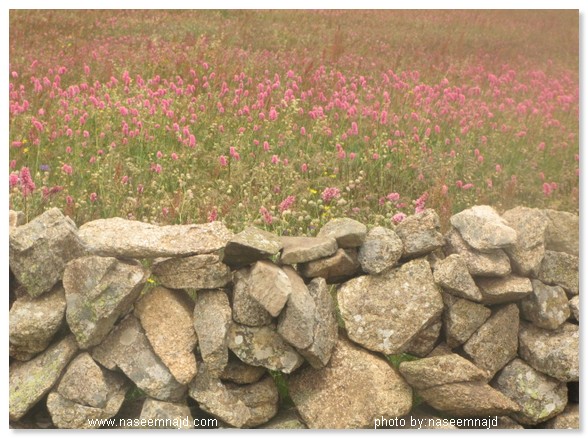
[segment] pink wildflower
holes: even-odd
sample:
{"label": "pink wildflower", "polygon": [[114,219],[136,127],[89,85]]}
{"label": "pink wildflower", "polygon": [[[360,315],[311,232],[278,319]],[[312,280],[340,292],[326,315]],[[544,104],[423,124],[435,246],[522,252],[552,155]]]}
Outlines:
{"label": "pink wildflower", "polygon": [[285,210],[289,210],[296,200],[296,197],[292,195],[289,195],[281,202],[279,206],[279,210],[282,214]]}
{"label": "pink wildflower", "polygon": [[219,158],[219,162],[222,167],[226,167],[228,163],[228,160],[226,156],[222,155]]}
{"label": "pink wildflower", "polygon": [[390,192],[386,197],[387,200],[391,202],[394,202],[400,199],[400,195],[399,194],[395,192]]}
{"label": "pink wildflower", "polygon": [[270,224],[273,222],[273,218],[271,214],[266,208],[262,206],[259,211],[262,216],[263,219],[266,224]]}
{"label": "pink wildflower", "polygon": [[406,218],[406,214],[402,213],[397,213],[392,217],[392,221],[396,224],[400,223],[401,222]]}
{"label": "pink wildflower", "polygon": [[73,170],[72,166],[68,165],[69,164],[64,164],[62,167],[62,171],[68,175],[72,175],[73,171]]}
{"label": "pink wildflower", "polygon": [[428,192],[424,192],[415,202],[415,214],[422,213],[425,209],[425,204],[429,196]]}
{"label": "pink wildflower", "polygon": [[308,171],[308,167],[307,163],[303,163],[301,166],[301,172],[306,173]]}
{"label": "pink wildflower", "polygon": [[96,202],[96,201],[98,197],[96,193],[94,192],[92,192],[89,197],[91,202],[93,203]]}
{"label": "pink wildflower", "polygon": [[209,213],[207,218],[209,222],[213,222],[217,220],[218,214],[218,212],[216,208],[213,208]]}
{"label": "pink wildflower", "polygon": [[341,196],[340,191],[337,187],[328,187],[323,190],[321,197],[322,198],[324,202],[328,202],[332,200],[333,199],[337,199]]}

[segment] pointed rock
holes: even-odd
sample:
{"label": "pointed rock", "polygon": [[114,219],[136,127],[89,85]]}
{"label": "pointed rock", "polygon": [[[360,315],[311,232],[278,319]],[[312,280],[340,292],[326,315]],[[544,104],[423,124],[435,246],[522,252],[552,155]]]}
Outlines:
{"label": "pointed rock", "polygon": [[77,227],[71,219],[63,215],[59,209],[53,207],[28,223],[13,229],[9,236],[9,265],[12,272],[31,297],[37,297],[46,292],[50,291],[53,287],[62,277],[66,264],[70,261],[85,254],[85,247],[78,234]]}
{"label": "pointed rock", "polygon": [[442,287],[446,292],[459,297],[474,301],[482,301],[482,294],[476,285],[468,270],[465,260],[459,254],[451,254],[444,259],[437,261],[435,269],[433,273],[436,284]]}
{"label": "pointed rock", "polygon": [[403,243],[403,257],[407,257],[411,258],[427,254],[443,246],[444,243],[443,236],[440,232],[440,222],[437,213],[431,209],[427,209],[422,212],[408,217],[395,227],[395,231]]}
{"label": "pointed rock", "polygon": [[524,207],[517,207],[505,212],[501,217],[517,232],[517,239],[515,243],[505,249],[511,260],[515,271],[520,275],[527,276],[538,269],[545,252],[545,233],[548,223],[547,216],[543,210]]}
{"label": "pointed rock", "polygon": [[349,338],[370,350],[391,354],[403,353],[407,344],[425,327],[440,316],[443,309],[442,297],[435,283],[428,263],[423,259],[416,259],[380,276],[364,276],[355,278],[341,285],[338,291],[338,302]]}
{"label": "pointed rock", "polygon": [[153,274],[157,276],[162,286],[174,289],[209,289],[222,288],[231,282],[232,276],[230,268],[220,261],[219,256],[214,254],[199,255],[179,258],[171,258],[162,260],[155,263],[152,268]]}
{"label": "pointed rock", "polygon": [[228,362],[228,355],[227,334],[232,321],[231,314],[231,309],[227,295],[224,290],[204,290],[197,293],[193,322],[198,338],[199,347],[203,360],[207,365],[207,369],[210,374],[214,376],[219,376],[225,368]]}
{"label": "pointed rock", "polygon": [[326,238],[304,237],[294,237],[284,236],[280,238],[284,247],[279,261],[283,264],[291,264],[304,263],[333,255],[338,248],[336,240],[332,237]]}
{"label": "pointed rock", "polygon": [[547,250],[539,268],[537,275],[538,279],[547,284],[562,286],[568,292],[573,295],[579,295],[579,262],[578,257],[561,252],[556,252]]}
{"label": "pointed rock", "polygon": [[268,369],[282,372],[289,374],[300,366],[303,362],[303,358],[288,344],[283,339],[275,330],[274,326],[253,327],[249,327],[233,323],[229,331],[228,338],[228,346],[239,359],[248,364],[256,366],[262,366]]}
{"label": "pointed rock", "polygon": [[472,360],[477,366],[488,372],[491,377],[517,355],[518,345],[519,311],[516,304],[509,304],[497,310],[470,338],[463,346],[463,350]]}
{"label": "pointed rock", "polygon": [[533,292],[527,297],[520,301],[521,315],[522,317],[532,322],[537,326],[546,329],[555,329],[562,325],[570,316],[570,308],[568,300],[564,290],[558,286],[548,286],[538,280],[531,280],[533,287]]}
{"label": "pointed rock", "polygon": [[466,342],[472,335],[491,315],[491,310],[483,305],[479,304],[447,294],[443,294],[443,298],[445,305],[443,317],[443,326],[447,343],[450,348],[454,348]]}
{"label": "pointed rock", "polygon": [[338,249],[333,256],[298,265],[302,275],[306,278],[315,278],[320,277],[325,279],[329,284],[336,283],[346,280],[356,274],[360,267],[357,250],[354,248],[347,249]]}
{"label": "pointed rock", "polygon": [[161,287],[157,287],[144,295],[135,303],[135,314],[139,319],[151,346],[154,352],[165,365],[176,380],[181,384],[187,385],[197,373],[196,359],[193,351],[196,347],[197,339],[192,320],[193,310],[193,304],[186,294],[180,291],[174,291]]}
{"label": "pointed rock", "polygon": [[548,218],[547,227],[545,233],[546,249],[551,251],[562,252],[579,257],[579,215],[566,212],[546,209],[544,211]]}
{"label": "pointed rock", "polygon": [[367,235],[364,242],[359,250],[358,259],[364,272],[371,274],[379,274],[393,267],[398,261],[402,255],[403,251],[403,242],[393,230],[378,226],[370,230]]}
{"label": "pointed rock", "polygon": [[477,280],[477,284],[482,294],[482,304],[497,304],[510,302],[520,300],[530,295],[533,290],[533,287],[530,280],[525,277],[520,277],[512,275],[500,278],[481,278]]}
{"label": "pointed rock", "polygon": [[260,304],[254,299],[250,293],[251,285],[251,268],[243,268],[233,273],[233,294],[232,298],[233,306],[233,318],[235,322],[250,326],[260,326],[269,325],[272,321],[272,315]]}
{"label": "pointed rock", "polygon": [[355,248],[361,246],[367,234],[367,227],[363,224],[355,220],[348,218],[335,218],[326,223],[321,229],[317,235],[320,238],[326,238],[331,237],[336,239],[339,248]]}
{"label": "pointed rock", "polygon": [[556,416],[565,409],[568,399],[567,385],[537,371],[525,362],[517,358],[512,361],[499,372],[494,382],[493,386],[520,406],[522,411],[512,414],[513,419],[522,424],[529,425],[536,425]]}
{"label": "pointed rock", "polygon": [[430,323],[422,329],[417,334],[406,346],[406,353],[422,358],[428,355],[433,349],[439,337],[442,325],[441,317],[440,318]]}
{"label": "pointed rock", "polygon": [[399,364],[399,370],[402,375],[413,388],[420,389],[424,389],[435,386],[444,385],[452,383],[459,383],[475,381],[487,383],[488,379],[487,373],[457,354],[450,354],[448,355],[437,356],[411,361],[405,361]]}
{"label": "pointed rock", "polygon": [[451,224],[455,227],[466,242],[473,248],[483,252],[506,247],[514,244],[517,240],[517,234],[515,230],[508,226],[505,222],[492,207],[485,205],[472,207],[454,215],[450,219]]}
{"label": "pointed rock", "polygon": [[380,417],[391,418],[405,415],[410,411],[412,402],[412,391],[401,376],[383,359],[372,354],[344,339],[339,339],[333,352],[330,362],[326,367],[319,369],[308,367],[293,375],[289,382],[290,395],[300,415],[310,429],[350,429],[373,427],[375,419]]}
{"label": "pointed rock", "polygon": [[276,265],[268,261],[258,261],[252,268],[250,274],[249,286],[247,290],[250,296],[268,312],[274,317],[278,316],[284,307],[292,291],[292,285],[290,279],[282,269]]}
{"label": "pointed rock", "polygon": [[224,257],[222,261],[226,264],[235,267],[252,264],[260,260],[269,258],[276,254],[282,249],[283,245],[279,237],[269,232],[253,227],[248,227],[228,241],[224,250]]}

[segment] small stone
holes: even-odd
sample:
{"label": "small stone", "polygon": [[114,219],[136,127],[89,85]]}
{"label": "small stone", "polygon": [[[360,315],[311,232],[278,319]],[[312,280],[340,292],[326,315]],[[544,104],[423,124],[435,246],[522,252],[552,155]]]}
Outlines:
{"label": "small stone", "polygon": [[548,218],[547,227],[545,233],[546,249],[552,251],[562,252],[579,257],[579,215],[566,212],[546,209],[544,211]]}
{"label": "small stone", "polygon": [[20,211],[9,210],[9,232],[13,232],[11,231],[16,228],[25,224],[25,217],[24,212]]}
{"label": "small stone", "polygon": [[152,270],[153,274],[157,276],[159,281],[162,286],[174,289],[209,289],[222,288],[231,282],[232,278],[231,270],[228,266],[221,262],[219,256],[214,254],[205,254],[178,258],[172,258],[161,260],[154,264]]}
{"label": "small stone", "polygon": [[455,228],[451,228],[445,237],[445,244],[444,249],[447,254],[459,254],[465,261],[469,271],[472,276],[492,277],[501,277],[511,273],[511,266],[510,261],[506,253],[502,249],[498,249],[488,252],[480,252],[470,247]]}
{"label": "small stone", "polygon": [[528,323],[522,322],[519,335],[519,356],[537,370],[563,382],[574,382],[579,381],[579,326],[569,323],[565,323],[556,330],[545,330]]}
{"label": "small stone", "polygon": [[194,328],[192,318],[194,305],[184,292],[174,291],[161,287],[156,287],[135,303],[135,314],[139,319],[151,346],[153,350],[169,370],[177,382],[186,385],[191,381],[196,374],[197,370],[196,358],[193,352],[196,346],[197,338]]}
{"label": "small stone", "polygon": [[338,291],[338,301],[341,314],[349,337],[369,350],[381,352],[385,354],[396,354],[404,352],[406,347],[421,330],[441,315],[443,308],[442,297],[435,283],[428,263],[423,259],[416,259],[405,264],[382,275],[357,277],[341,285]]}
{"label": "small stone", "polygon": [[569,307],[575,320],[579,322],[580,310],[579,295],[575,296],[569,300]]}
{"label": "small stone", "polygon": [[154,424],[148,428],[167,429],[193,429],[194,422],[189,407],[184,404],[166,402],[150,398],[146,398],[139,419]]}
{"label": "small stone", "polygon": [[232,320],[231,313],[231,309],[227,295],[223,290],[211,290],[207,291],[198,291],[195,305],[193,322],[198,338],[198,342],[203,361],[207,364],[207,369],[210,374],[216,377],[222,373],[228,362],[228,355],[227,334]]}
{"label": "small stone", "polygon": [[329,284],[342,282],[356,274],[360,267],[358,259],[358,251],[354,248],[348,249],[338,249],[333,256],[298,265],[302,275],[306,278],[315,278],[320,277],[325,279]]}
{"label": "small stone", "polygon": [[370,428],[374,426],[375,419],[380,417],[393,418],[408,414],[412,403],[412,391],[398,372],[391,367],[385,360],[370,353],[344,339],[338,340],[329,363],[326,367],[319,369],[308,367],[293,375],[289,382],[289,392],[300,415],[309,428],[316,429]]}
{"label": "small stone", "polygon": [[149,342],[138,319],[130,314],[112,331],[102,343],[91,351],[92,358],[107,368],[113,370],[118,368],[143,391],[149,396],[159,400],[176,402],[184,399],[186,392],[186,386],[178,383],[168,369],[153,351]]}
{"label": "small stone", "polygon": [[399,364],[399,370],[402,375],[413,388],[420,389],[424,389],[435,386],[453,383],[459,383],[475,381],[487,383],[488,379],[487,373],[457,354],[451,354],[447,355],[437,356],[411,361],[405,361]]}
{"label": "small stone", "polygon": [[512,261],[515,272],[523,276],[527,276],[536,271],[543,258],[545,251],[545,231],[548,225],[547,216],[544,211],[538,209],[519,206],[505,212],[501,217],[517,232],[517,241],[512,245],[504,249]]}
{"label": "small stone", "polygon": [[291,267],[285,266],[283,269],[290,281],[292,286],[292,291],[289,296],[288,301],[278,320],[277,331],[282,337],[285,340],[297,349],[304,349],[309,347],[313,341],[315,325],[316,324],[315,317],[316,309],[314,301],[301,277]]}
{"label": "small stone", "polygon": [[517,240],[517,234],[515,230],[508,226],[505,220],[501,218],[495,210],[491,207],[486,205],[472,207],[454,215],[450,219],[451,225],[457,229],[464,240],[472,247],[482,252],[506,247],[515,244]]}
{"label": "small stone", "polygon": [[249,286],[246,290],[252,298],[274,317],[278,316],[284,307],[292,291],[292,285],[290,279],[282,269],[269,261],[258,261],[252,268],[250,273]]}
{"label": "small stone", "polygon": [[491,377],[517,355],[518,345],[519,311],[516,304],[510,304],[498,309],[470,338],[463,346],[463,350],[472,360],[477,366],[488,372]]}
{"label": "small stone", "polygon": [[535,370],[525,362],[517,358],[512,361],[498,373],[493,386],[520,406],[522,411],[512,414],[513,419],[525,425],[535,425],[554,417],[563,411],[567,403],[567,385]]}
{"label": "small stone", "polygon": [[338,328],[335,305],[332,298],[325,280],[322,278],[316,278],[309,283],[308,288],[310,294],[314,302],[316,310],[314,315],[315,321],[313,337],[313,342],[308,348],[298,350],[301,355],[315,368],[321,368],[329,362],[332,352],[337,340],[338,332]]}
{"label": "small stone", "polygon": [[70,335],[54,344],[30,361],[24,362],[16,361],[10,364],[9,373],[9,416],[11,421],[17,421],[27,413],[29,409],[33,406],[47,394],[58,380],[67,365],[79,350],[74,337]]}
{"label": "small stone", "polygon": [[253,227],[249,227],[237,234],[225,246],[223,262],[228,265],[236,267],[251,264],[257,261],[269,258],[275,255],[282,249],[283,245],[279,237],[269,232]]}
{"label": "small stone", "polygon": [[133,260],[121,261],[115,258],[109,257],[88,256],[73,260],[67,264],[63,276],[63,283],[67,303],[66,314],[67,322],[80,347],[84,349],[97,345],[105,338],[119,318],[130,311],[134,301],[139,295],[149,275],[144,269],[139,262]]}
{"label": "small stone", "polygon": [[245,423],[244,427],[255,427],[266,423],[276,415],[278,411],[279,395],[277,387],[272,377],[268,376],[258,382],[247,385],[237,385],[228,383],[226,386],[230,393],[245,404],[249,408],[250,414],[249,420]]}
{"label": "small stone", "polygon": [[173,225],[160,226],[131,220],[116,218],[100,219],[88,222],[81,226],[79,232],[80,238],[87,246],[90,254],[108,257],[139,258],[177,257],[201,254],[217,253],[224,248],[228,241],[233,237],[233,233],[220,222],[212,222],[203,224]]}
{"label": "small stone", "polygon": [[227,365],[221,374],[219,379],[239,384],[250,384],[259,381],[266,372],[265,368],[258,366],[253,366],[245,363],[233,357],[229,357]]}
{"label": "small stone", "polygon": [[465,260],[459,254],[451,254],[444,259],[437,262],[433,274],[436,284],[442,287],[446,292],[459,297],[474,301],[482,301],[482,295],[469,272]]}
{"label": "small stone", "polygon": [[406,353],[419,357],[425,357],[432,351],[439,337],[442,325],[441,317],[439,318],[420,330],[420,331],[406,346]]}
{"label": "small stone", "polygon": [[558,285],[564,288],[570,294],[575,295],[579,295],[579,270],[578,257],[573,255],[568,254],[561,252],[556,252],[547,250],[537,273],[537,278],[544,283],[554,285]]}
{"label": "small stone", "polygon": [[544,426],[547,429],[580,429],[580,419],[579,404],[573,403],[569,403],[562,412],[555,417],[546,422]]}
{"label": "small stone", "polygon": [[233,320],[238,323],[250,326],[260,326],[269,325],[272,321],[272,315],[252,297],[249,291],[251,287],[251,268],[243,268],[233,273],[233,294],[232,298],[233,304]]}
{"label": "small stone", "polygon": [[436,346],[428,355],[427,357],[432,357],[450,354],[453,354],[453,352],[449,346],[446,343],[442,342]]}
{"label": "small stone", "polygon": [[229,331],[228,340],[229,348],[236,354],[239,359],[248,364],[256,366],[262,366],[268,369],[282,372],[288,374],[298,368],[303,362],[303,358],[297,353],[295,349],[285,342],[281,336],[276,332],[274,326],[250,327],[233,323]]}
{"label": "small stone", "polygon": [[59,209],[53,207],[34,219],[27,224],[15,228],[9,235],[9,261],[10,269],[18,281],[26,290],[31,297],[37,297],[46,292],[50,291],[57,282],[61,280],[66,264],[70,261],[85,254],[84,244],[78,235],[77,227],[71,219],[63,215]]}
{"label": "small stone", "polygon": [[447,344],[450,348],[454,348],[466,342],[472,335],[491,315],[491,310],[483,305],[479,304],[447,294],[443,294],[443,298],[445,305],[443,317],[443,326]]}
{"label": "small stone", "polygon": [[538,280],[531,280],[533,287],[533,293],[520,301],[521,314],[524,318],[532,322],[539,327],[552,330],[557,328],[569,318],[570,314],[570,308],[568,300],[564,290],[558,286],[548,286]]}
{"label": "small stone", "polygon": [[403,257],[409,257],[411,258],[427,254],[443,246],[444,242],[443,235],[439,232],[440,228],[440,222],[437,213],[431,209],[425,209],[424,211],[408,217],[395,227],[395,231],[403,243]]}
{"label": "small stone", "polygon": [[9,328],[10,356],[20,360],[28,360],[36,354],[45,350],[49,345],[53,337],[61,327],[64,319],[66,305],[64,288],[58,283],[50,292],[46,293],[35,299],[31,298],[28,294],[17,299],[9,310]]}
{"label": "small stone", "polygon": [[361,246],[367,234],[367,227],[363,224],[355,220],[348,218],[335,218],[326,223],[321,229],[317,235],[320,238],[326,238],[331,237],[336,239],[339,248],[355,248]]}
{"label": "small stone", "polygon": [[280,260],[281,264],[292,264],[303,263],[319,259],[333,255],[338,248],[336,240],[332,237],[326,238],[304,237],[293,237],[285,236],[281,237],[283,248]]}
{"label": "small stone", "polygon": [[394,266],[398,261],[402,255],[403,249],[403,245],[402,241],[394,231],[380,226],[378,226],[369,231],[362,246],[359,248],[358,259],[364,272],[371,274],[378,274]]}
{"label": "small stone", "polygon": [[497,304],[510,302],[520,300],[532,294],[533,288],[531,281],[525,277],[520,277],[512,275],[500,278],[481,278],[477,280],[477,284],[482,294],[482,304]]}
{"label": "small stone", "polygon": [[454,383],[432,387],[425,389],[419,390],[418,393],[425,401],[430,406],[437,410],[449,415],[459,417],[481,417],[507,415],[511,415],[520,409],[518,405],[498,391],[494,389],[489,385],[481,382],[468,382],[464,383]]}

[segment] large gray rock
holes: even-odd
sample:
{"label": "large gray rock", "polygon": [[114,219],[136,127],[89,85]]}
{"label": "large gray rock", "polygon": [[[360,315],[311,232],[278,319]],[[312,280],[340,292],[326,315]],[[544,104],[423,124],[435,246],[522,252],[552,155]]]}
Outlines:
{"label": "large gray rock", "polygon": [[272,323],[272,315],[250,295],[251,281],[251,268],[243,268],[233,273],[233,293],[232,297],[233,311],[233,318],[235,322],[250,326],[263,326]]}
{"label": "large gray rock", "polygon": [[78,351],[78,346],[74,337],[70,335],[49,347],[46,351],[27,362],[20,362],[16,361],[10,364],[9,373],[9,416],[11,421],[18,421],[34,405],[48,393],[57,381],[65,368]]}
{"label": "large gray rock", "polygon": [[333,256],[298,265],[301,274],[307,278],[315,278],[319,277],[324,278],[330,284],[345,281],[357,273],[360,267],[358,259],[358,253],[355,248],[343,249],[339,248]]}
{"label": "large gray rock", "polygon": [[204,224],[174,225],[161,226],[119,218],[110,218],[108,219],[100,219],[86,223],[80,227],[79,234],[81,239],[87,246],[89,251],[94,255],[130,258],[176,257],[200,254],[215,253],[223,249],[229,240],[233,237],[233,233],[220,222],[212,222]]}
{"label": "large gray rock", "polygon": [[125,394],[128,386],[123,376],[108,370],[101,369],[94,361],[89,354],[84,352],[77,356],[69,365],[54,393],[50,394],[47,402],[47,406],[55,425],[59,428],[98,428],[99,423],[92,424],[89,420],[105,419],[110,418],[117,413],[125,399]]}
{"label": "large gray rock", "polygon": [[431,387],[426,389],[418,390],[418,394],[423,398],[428,405],[448,415],[460,417],[479,417],[509,415],[519,411],[519,406],[500,392],[494,389],[490,385],[480,382],[468,382],[464,383],[454,383]]}
{"label": "large gray rock", "polygon": [[85,349],[98,344],[104,339],[119,318],[131,310],[131,306],[140,293],[149,275],[138,261],[123,261],[110,257],[88,256],[73,260],[67,264],[63,276],[63,284],[67,301],[66,316],[67,322],[80,347]]}
{"label": "large gray rock", "polygon": [[296,237],[285,236],[281,237],[283,248],[280,259],[280,263],[293,265],[294,264],[307,262],[330,256],[334,254],[338,248],[336,240],[332,237],[326,238],[302,237]]}
{"label": "large gray rock", "polygon": [[528,323],[522,322],[519,334],[519,355],[535,369],[563,382],[572,382],[579,381],[579,326],[569,323],[565,323],[556,330],[545,330]]}
{"label": "large gray rock", "polygon": [[543,211],[547,214],[549,220],[545,231],[546,249],[548,250],[567,253],[572,255],[579,256],[579,215],[570,213],[548,209]]}
{"label": "large gray rock", "polygon": [[451,225],[457,229],[465,241],[473,248],[483,252],[506,247],[515,244],[517,240],[517,234],[515,230],[508,226],[504,219],[503,220],[492,207],[485,205],[472,207],[454,215],[450,219]]}
{"label": "large gray rock", "polygon": [[493,386],[520,406],[522,411],[512,414],[513,419],[524,425],[535,425],[554,417],[563,411],[568,401],[567,385],[537,371],[525,362],[517,358],[504,367],[498,374],[494,382]]}
{"label": "large gray rock", "polygon": [[564,290],[558,286],[548,286],[538,280],[531,280],[533,287],[533,293],[520,301],[521,315],[522,317],[534,323],[536,326],[547,329],[556,329],[568,319],[570,315],[570,308],[568,300]]}
{"label": "large gray rock", "polygon": [[427,254],[443,246],[444,242],[443,236],[440,232],[440,222],[437,213],[431,209],[427,209],[422,212],[408,217],[395,227],[395,231],[403,243],[403,257],[415,257]]}
{"label": "large gray rock", "polygon": [[267,370],[265,368],[258,366],[253,366],[245,363],[231,356],[225,368],[220,376],[220,380],[231,382],[238,384],[247,384],[254,383],[260,380]]}
{"label": "large gray rock", "polygon": [[184,404],[166,402],[150,398],[146,398],[143,404],[140,416],[140,420],[153,424],[149,429],[157,428],[158,429],[193,429],[194,423],[189,407]]}
{"label": "large gray rock", "polygon": [[443,309],[442,297],[434,282],[428,263],[422,258],[407,263],[394,270],[378,276],[364,276],[353,279],[341,285],[338,291],[338,301],[340,310],[349,338],[370,350],[391,354],[402,353],[406,345],[425,327],[440,316]]}
{"label": "large gray rock", "polygon": [[266,259],[276,254],[282,249],[283,245],[279,237],[269,232],[251,226],[237,234],[228,241],[224,250],[224,255],[223,262],[228,265],[233,266],[241,266],[251,264],[259,260]]}
{"label": "large gray rock", "polygon": [[510,302],[520,300],[532,294],[533,288],[531,281],[525,277],[520,277],[512,275],[500,278],[481,278],[477,280],[477,284],[482,294],[482,298],[481,302],[484,304],[497,304]]}
{"label": "large gray rock", "polygon": [[333,352],[330,362],[326,367],[319,369],[308,367],[293,375],[289,382],[289,392],[303,421],[312,429],[373,428],[375,419],[381,417],[390,418],[405,415],[410,411],[412,402],[412,391],[401,376],[385,360],[370,353],[344,339],[339,339]]}
{"label": "large gray rock", "polygon": [[219,256],[214,254],[205,254],[178,258],[170,258],[159,261],[153,265],[152,270],[153,274],[157,276],[159,281],[162,286],[174,289],[212,289],[224,287],[232,281],[232,275],[229,267],[220,261]]}
{"label": "large gray rock", "polygon": [[339,248],[353,248],[361,246],[367,234],[367,227],[363,224],[355,220],[348,218],[335,218],[326,223],[320,230],[316,237],[323,238],[335,238]]}
{"label": "large gray rock", "polygon": [[250,271],[249,286],[246,290],[252,298],[274,317],[278,316],[284,307],[289,297],[292,290],[292,285],[290,279],[282,269],[269,261],[257,261]]}
{"label": "large gray rock", "polygon": [[510,304],[498,309],[470,338],[463,346],[463,350],[472,360],[477,366],[488,372],[490,377],[503,367],[516,356],[518,347],[519,311],[516,304]]}
{"label": "large gray rock", "polygon": [[193,351],[196,347],[197,339],[192,320],[193,310],[194,305],[184,292],[174,291],[161,287],[156,287],[138,300],[135,305],[135,314],[139,319],[151,346],[154,352],[168,369],[178,383],[187,385],[197,373],[196,359]]}
{"label": "large gray rock", "polygon": [[35,299],[27,295],[21,297],[16,300],[10,309],[9,316],[9,330],[10,356],[20,360],[28,360],[37,353],[45,350],[61,326],[64,319],[66,305],[64,288],[58,283],[50,292],[46,293]]}
{"label": "large gray rock", "polygon": [[405,347],[407,353],[421,358],[427,356],[434,348],[440,335],[442,324],[441,318],[434,320],[426,326],[421,329],[415,336]]}
{"label": "large gray rock", "polygon": [[111,370],[119,369],[143,391],[149,396],[160,400],[173,402],[182,400],[186,393],[186,386],[178,383],[168,369],[153,351],[149,342],[138,319],[131,314],[126,317],[109,335],[102,343],[91,351],[92,357],[103,366]]}
{"label": "large gray rock", "polygon": [[223,290],[204,290],[197,293],[193,322],[198,338],[199,349],[203,360],[207,365],[207,369],[210,374],[214,376],[219,376],[228,364],[228,355],[227,334],[232,321],[231,314],[231,309],[227,295]]}
{"label": "large gray rock", "polygon": [[229,331],[228,338],[228,343],[229,347],[239,359],[248,364],[256,366],[262,366],[268,369],[283,372],[288,374],[295,370],[303,363],[303,359],[296,351],[293,347],[286,343],[280,335],[275,330],[274,326],[250,327],[233,323]]}
{"label": "large gray rock", "polygon": [[217,378],[207,373],[207,367],[203,363],[198,374],[190,385],[189,392],[190,397],[197,401],[201,409],[210,413],[222,421],[234,427],[245,428],[255,427],[268,421],[277,413],[279,397],[277,389],[272,378],[268,377],[259,382],[248,385],[239,386],[231,384],[224,384]]}
{"label": "large gray rock", "polygon": [[472,335],[491,315],[491,310],[483,305],[479,304],[447,294],[443,294],[443,299],[445,304],[445,308],[443,316],[443,326],[447,343],[450,348],[454,348],[466,342]]}
{"label": "large gray rock", "polygon": [[543,210],[519,206],[505,212],[501,217],[517,232],[517,239],[515,243],[505,249],[511,260],[515,272],[526,277],[532,272],[536,271],[545,253],[545,233],[548,223],[547,216]]}
{"label": "large gray rock", "polygon": [[405,361],[399,364],[399,370],[402,375],[413,388],[420,389],[425,389],[430,387],[454,383],[458,383],[475,381],[487,383],[488,379],[488,374],[464,358],[456,354],[443,355],[431,357],[413,361]]}
{"label": "large gray rock", "polygon": [[468,270],[467,265],[463,257],[457,254],[451,254],[444,259],[436,262],[435,269],[433,273],[435,282],[440,286],[448,293],[459,297],[474,301],[482,301],[482,294],[478,288]]}
{"label": "large gray rock", "polygon": [[363,244],[359,250],[358,259],[364,272],[371,274],[378,274],[393,267],[398,261],[402,255],[403,251],[403,242],[393,230],[378,226],[371,229],[368,233]]}
{"label": "large gray rock", "polygon": [[544,426],[547,429],[580,429],[580,419],[579,404],[575,404],[569,403],[563,411],[555,417],[546,422]]}
{"label": "large gray rock", "polygon": [[568,292],[573,295],[579,295],[579,261],[577,256],[561,252],[556,252],[547,250],[537,273],[537,278],[546,284],[557,285],[561,286]]}
{"label": "large gray rock", "polygon": [[474,249],[468,245],[455,228],[451,228],[445,236],[445,244],[444,249],[447,254],[459,254],[465,261],[469,271],[472,276],[494,277],[501,277],[510,274],[511,270],[511,266],[510,261],[506,253],[501,249],[497,249],[490,252],[481,252]]}
{"label": "large gray rock", "polygon": [[308,290],[313,300],[316,310],[314,315],[315,321],[312,344],[307,348],[298,350],[314,368],[321,368],[329,362],[332,352],[337,340],[338,332],[338,328],[335,305],[329,291],[326,281],[322,278],[316,278],[311,281],[308,286]]}
{"label": "large gray rock", "polygon": [[287,303],[278,320],[277,331],[282,337],[286,341],[298,350],[307,348],[311,345],[313,341],[316,322],[316,307],[307,287],[302,279],[295,270],[285,265],[284,271],[290,280],[292,287],[292,291],[288,299]]}
{"label": "large gray rock", "polygon": [[78,236],[78,231],[76,226],[70,218],[63,215],[59,209],[53,207],[34,219],[27,224],[13,229],[9,236],[9,261],[10,269],[20,283],[33,298],[51,290],[62,277],[65,266],[71,260],[84,255],[85,251],[84,244]]}

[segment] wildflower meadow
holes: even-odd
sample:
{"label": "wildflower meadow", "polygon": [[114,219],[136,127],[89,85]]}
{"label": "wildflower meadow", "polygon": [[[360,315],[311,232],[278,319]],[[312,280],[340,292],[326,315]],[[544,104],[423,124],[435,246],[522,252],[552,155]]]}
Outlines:
{"label": "wildflower meadow", "polygon": [[229,11],[125,11],[11,10],[10,15],[9,208],[24,211],[29,220],[50,207],[58,207],[79,225],[94,219],[117,216],[159,224],[192,223],[221,220],[236,231],[251,223],[280,234],[313,234],[332,217],[350,217],[368,224],[390,226],[425,208],[435,208],[445,224],[452,214],[474,204],[489,204],[501,211],[516,205],[579,211],[579,16],[577,11]]}

